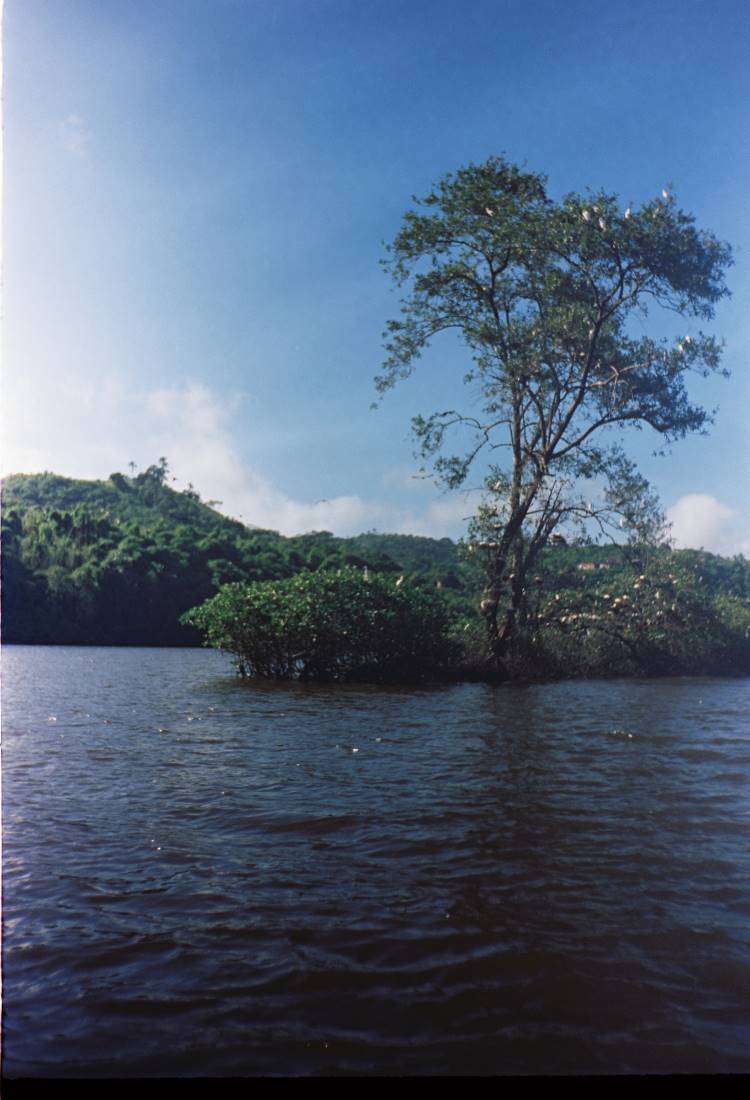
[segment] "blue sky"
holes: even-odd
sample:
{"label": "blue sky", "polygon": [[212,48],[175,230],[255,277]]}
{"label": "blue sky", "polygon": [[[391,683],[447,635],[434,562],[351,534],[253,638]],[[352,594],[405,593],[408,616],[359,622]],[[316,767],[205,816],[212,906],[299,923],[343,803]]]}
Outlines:
{"label": "blue sky", "polygon": [[711,435],[678,443],[670,459],[653,459],[654,440],[641,433],[630,446],[673,517],[678,542],[750,554],[747,321],[750,74],[750,20],[740,0],[637,0],[627,5],[504,0],[448,1],[267,0],[5,0],[4,371],[3,472],[50,470],[79,477],[99,477],[168,456],[174,475],[251,523],[292,531],[324,528],[343,534],[374,528],[459,537],[473,504],[413,478],[410,417],[467,399],[461,388],[466,362],[458,348],[441,347],[373,412],[373,379],[382,361],[381,332],[399,303],[378,263],[412,199],[448,171],[498,153],[548,175],[551,194],[602,187],[638,204],[672,183],[679,204],[736,249],[731,301],[722,302],[711,330],[726,338],[725,362],[733,377],[695,390],[718,413]]}

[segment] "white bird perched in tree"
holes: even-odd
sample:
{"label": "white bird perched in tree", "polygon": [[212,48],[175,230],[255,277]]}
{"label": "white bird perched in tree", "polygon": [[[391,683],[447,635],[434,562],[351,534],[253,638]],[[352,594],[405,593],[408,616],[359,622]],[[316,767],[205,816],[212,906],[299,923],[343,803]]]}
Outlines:
{"label": "white bird perched in tree", "polygon": [[405,577],[406,576],[402,575],[396,580],[395,585],[396,589],[397,588],[401,586],[403,584]]}
{"label": "white bird perched in tree", "polygon": [[600,217],[598,220],[598,225],[601,230],[605,230],[606,228],[606,224],[603,218]]}
{"label": "white bird perched in tree", "polygon": [[585,208],[582,212],[582,217],[586,222],[590,221],[591,216],[590,212],[586,209]]}
{"label": "white bird perched in tree", "polygon": [[494,211],[491,207],[486,207],[485,209],[485,213],[489,216],[493,216],[494,215]]}
{"label": "white bird perched in tree", "polygon": [[632,214],[632,210],[629,206],[624,213],[624,217],[626,220],[630,218]]}
{"label": "white bird perched in tree", "polygon": [[670,198],[670,194],[668,190],[666,189],[662,189],[662,195],[663,199],[668,201]]}

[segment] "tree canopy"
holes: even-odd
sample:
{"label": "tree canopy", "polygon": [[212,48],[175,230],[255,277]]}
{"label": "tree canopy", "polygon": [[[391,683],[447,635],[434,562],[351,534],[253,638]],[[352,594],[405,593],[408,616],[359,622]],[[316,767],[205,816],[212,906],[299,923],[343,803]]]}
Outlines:
{"label": "tree canopy", "polygon": [[[638,540],[659,537],[662,521],[657,499],[626,454],[615,433],[619,428],[650,426],[666,445],[708,425],[711,415],[689,397],[688,376],[721,372],[719,341],[697,329],[670,340],[640,334],[632,320],[656,306],[697,322],[711,319],[716,303],[727,294],[725,276],[732,250],[679,209],[669,190],[639,207],[626,207],[610,193],[571,194],[556,202],[547,194],[546,179],[497,157],[446,176],[405,217],[384,264],[397,284],[408,289],[399,318],[388,323],[385,364],[376,382],[381,393],[409,375],[433,339],[443,332],[456,331],[471,358],[465,378],[474,396],[473,408],[438,411],[412,421],[423,456],[433,460],[438,477],[450,488],[464,484],[471,469],[485,458],[483,498],[472,527],[473,542],[484,559],[487,583],[482,604],[493,655],[501,662],[522,636],[530,595],[530,569],[555,529],[622,529]],[[455,437],[457,453],[447,449]]]}

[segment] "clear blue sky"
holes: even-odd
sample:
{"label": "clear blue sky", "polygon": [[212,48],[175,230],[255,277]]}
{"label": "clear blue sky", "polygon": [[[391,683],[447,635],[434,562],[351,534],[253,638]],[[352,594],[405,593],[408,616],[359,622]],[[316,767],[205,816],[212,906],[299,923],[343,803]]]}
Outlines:
{"label": "clear blue sky", "polygon": [[463,357],[446,349],[424,358],[421,370],[373,412],[373,383],[382,359],[381,332],[398,304],[378,263],[411,201],[445,172],[500,152],[548,175],[552,195],[601,186],[636,204],[672,183],[679,204],[738,250],[730,301],[722,303],[712,330],[724,336],[731,379],[700,390],[707,405],[720,407],[711,435],[678,444],[671,459],[652,459],[653,440],[640,436],[633,449],[674,518],[680,540],[726,552],[750,552],[747,321],[750,170],[750,13],[741,0],[636,0],[626,5],[538,0],[371,0],[53,0],[5,0],[4,470],[100,477],[167,456],[176,475],[245,520],[289,532],[315,528],[344,533],[373,528],[459,536],[472,505],[412,480],[411,416],[462,399]]}

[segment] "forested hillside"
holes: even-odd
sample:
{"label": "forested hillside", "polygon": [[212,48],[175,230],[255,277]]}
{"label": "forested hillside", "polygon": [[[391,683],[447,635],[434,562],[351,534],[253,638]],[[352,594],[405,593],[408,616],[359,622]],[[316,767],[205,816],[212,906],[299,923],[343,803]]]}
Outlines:
{"label": "forested hillside", "polygon": [[[204,635],[194,627],[179,624],[182,614],[208,600],[226,583],[282,580],[301,573],[335,570],[346,567],[403,577],[405,585],[438,593],[465,654],[465,667],[480,668],[484,635],[478,609],[483,587],[484,545],[460,546],[450,540],[371,532],[347,539],[323,531],[287,538],[273,531],[247,527],[215,510],[219,502],[203,503],[194,488],[179,492],[169,486],[165,460],[135,476],[114,473],[107,481],[80,481],[49,474],[11,476],[3,485],[2,544],[3,641],[11,643],[134,645],[199,645]],[[743,557],[723,558],[702,551],[604,545],[568,545],[559,539],[540,555],[527,599],[526,631],[531,649],[522,656],[523,669],[551,675],[697,671],[750,673],[750,564]]]}
{"label": "forested hillside", "polygon": [[3,484],[3,637],[6,642],[135,645],[194,645],[200,642],[198,631],[179,625],[180,614],[212,595],[226,582],[284,579],[302,571],[355,566],[381,572],[407,573],[412,583],[442,588],[460,603],[468,588],[471,570],[459,564],[457,546],[448,539],[438,540],[405,535],[365,534],[346,540],[324,531],[286,538],[273,531],[251,528],[220,514],[191,488],[180,493],[169,486],[165,460],[132,478],[116,472],[106,481],[73,480],[52,474],[10,476]]}

